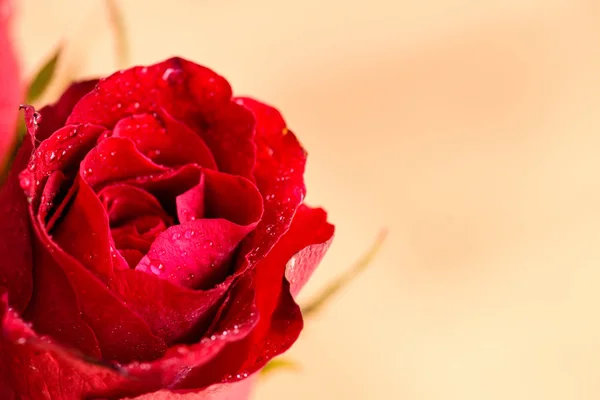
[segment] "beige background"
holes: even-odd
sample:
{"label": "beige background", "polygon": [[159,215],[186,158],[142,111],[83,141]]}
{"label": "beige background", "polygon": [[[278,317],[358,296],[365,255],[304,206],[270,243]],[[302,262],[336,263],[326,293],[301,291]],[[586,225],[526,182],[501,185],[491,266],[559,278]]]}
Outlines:
{"label": "beige background", "polygon": [[[177,54],[207,65],[229,78],[237,93],[254,95],[279,106],[310,152],[308,174],[309,202],[326,206],[338,229],[336,241],[324,263],[305,292],[306,299],[367,249],[380,227],[387,226],[392,232],[378,260],[313,322],[289,355],[303,364],[304,372],[275,375],[262,384],[257,399],[600,399],[600,245],[600,6],[596,1],[522,0],[477,1],[459,0],[272,0],[166,1],[122,0],[131,42],[133,63],[149,63]],[[69,61],[80,60],[80,69],[62,68],[81,75],[109,72],[117,67],[100,0],[25,0],[16,28],[28,72],[58,39],[69,39]]]}

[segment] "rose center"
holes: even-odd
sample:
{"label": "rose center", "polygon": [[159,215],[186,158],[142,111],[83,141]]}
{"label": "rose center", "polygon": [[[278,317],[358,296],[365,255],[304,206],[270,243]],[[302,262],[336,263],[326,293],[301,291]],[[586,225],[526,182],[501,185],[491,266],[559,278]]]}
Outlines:
{"label": "rose center", "polygon": [[142,189],[123,184],[106,187],[98,194],[107,212],[112,235],[116,248],[127,262],[130,268],[134,268],[148,251],[157,236],[173,224],[173,219],[168,215],[155,197]]}

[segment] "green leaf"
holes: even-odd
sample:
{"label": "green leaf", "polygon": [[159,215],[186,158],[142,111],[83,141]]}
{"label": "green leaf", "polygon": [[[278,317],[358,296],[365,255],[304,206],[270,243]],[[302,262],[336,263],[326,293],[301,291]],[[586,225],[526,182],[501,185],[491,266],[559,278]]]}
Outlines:
{"label": "green leaf", "polygon": [[265,376],[269,375],[273,372],[282,370],[295,371],[300,371],[301,369],[300,365],[295,361],[289,359],[283,358],[275,358],[270,361],[260,372],[261,376]]}
{"label": "green leaf", "polygon": [[34,77],[29,86],[26,93],[26,103],[31,104],[42,96],[48,87],[52,80],[56,71],[56,67],[60,58],[62,50],[62,46],[59,46],[54,53],[41,68]]}
{"label": "green leaf", "polygon": [[106,0],[106,4],[110,23],[114,33],[117,61],[119,68],[124,68],[128,66],[129,62],[129,50],[124,19],[116,0]]}
{"label": "green leaf", "polygon": [[305,317],[311,317],[318,313],[329,300],[367,268],[373,260],[381,248],[387,236],[388,231],[384,229],[379,234],[369,251],[360,259],[355,264],[355,265],[338,277],[332,282],[308,304],[302,308],[302,312]]}

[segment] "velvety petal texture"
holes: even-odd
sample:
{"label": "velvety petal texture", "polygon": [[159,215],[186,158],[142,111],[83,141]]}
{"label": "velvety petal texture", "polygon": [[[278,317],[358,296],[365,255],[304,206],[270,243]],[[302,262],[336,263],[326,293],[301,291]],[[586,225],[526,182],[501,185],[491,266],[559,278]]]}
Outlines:
{"label": "velvety petal texture", "polygon": [[75,83],[56,104],[38,110],[26,108],[26,125],[33,140],[23,142],[7,179],[0,189],[0,247],[3,257],[0,266],[0,395],[5,398],[52,399],[104,398],[246,400],[251,390],[254,373],[293,344],[303,327],[302,315],[294,298],[329,248],[334,231],[324,210],[305,206],[304,168],[307,154],[276,109],[250,98],[234,98],[228,81],[211,70],[180,58],[173,58],[154,65],[124,70],[100,80]]}

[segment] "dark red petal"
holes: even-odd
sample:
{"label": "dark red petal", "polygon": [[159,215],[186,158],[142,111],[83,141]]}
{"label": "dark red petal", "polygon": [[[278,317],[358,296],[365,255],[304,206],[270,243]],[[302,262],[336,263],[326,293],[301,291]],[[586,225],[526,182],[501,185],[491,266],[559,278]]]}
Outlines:
{"label": "dark red petal", "polygon": [[250,224],[261,219],[263,211],[263,201],[260,193],[255,184],[244,178],[210,170],[203,170],[205,187],[204,203],[206,218],[223,218],[242,225]]}
{"label": "dark red petal", "polygon": [[[169,350],[163,358],[147,363],[132,363],[123,367],[118,367],[83,357],[56,344],[50,339],[37,336],[14,312],[8,309],[7,299],[5,295],[0,297],[0,351],[2,358],[0,365],[0,383],[6,386],[0,388],[0,393],[6,393],[33,400],[72,398],[121,398],[151,393],[164,388],[171,388],[187,376],[191,370],[204,365],[218,354],[227,343],[242,340],[256,323],[256,318],[251,320],[249,325],[239,327],[228,335],[216,335],[191,346],[178,346]],[[210,393],[218,388],[211,388]]]}
{"label": "dark red petal", "polygon": [[0,235],[0,253],[2,257],[0,261],[0,286],[6,287],[10,296],[11,306],[18,311],[22,311],[28,303],[32,292],[32,256],[30,223],[27,200],[19,184],[19,171],[26,166],[32,147],[30,141],[24,141],[13,163],[12,168],[6,181],[0,188]]}
{"label": "dark red petal", "polygon": [[155,215],[159,216],[164,220],[170,219],[156,198],[144,190],[130,185],[118,184],[104,188],[97,194],[108,213],[110,225],[116,226],[142,215]]}
{"label": "dark red petal", "polygon": [[110,137],[102,141],[88,153],[81,164],[81,173],[87,183],[94,188],[109,183],[117,183],[128,179],[149,176],[167,171],[167,169],[156,164],[139,152],[136,148],[134,143],[130,139]]}
{"label": "dark red petal", "polygon": [[229,282],[207,291],[186,289],[185,287],[177,286],[166,280],[159,278],[155,275],[135,270],[116,271],[113,289],[127,304],[133,311],[144,319],[154,334],[160,337],[168,344],[199,337],[206,329],[217,308],[221,303],[229,286]]}
{"label": "dark red petal", "polygon": [[177,214],[180,225],[181,224],[205,217],[205,175],[201,174],[199,184],[176,197]]}
{"label": "dark red petal", "polygon": [[[322,209],[313,209],[302,204],[298,210],[288,231],[265,258],[258,263],[254,270],[254,280],[256,287],[259,311],[263,317],[270,315],[270,319],[262,318],[257,328],[253,331],[249,355],[246,359],[242,371],[250,373],[261,367],[273,356],[287,350],[295,341],[302,328],[302,321],[300,310],[294,301],[291,293],[297,293],[321,260],[329,246],[333,237],[334,227],[327,222],[327,215]],[[293,283],[292,288],[284,278],[282,283],[275,277],[281,277],[281,269],[287,265],[286,276],[291,278]],[[280,294],[276,297],[271,295],[279,290]]]}
{"label": "dark red petal", "polygon": [[286,129],[286,123],[280,112],[276,109],[272,107],[254,99],[246,97],[237,97],[233,99],[237,104],[241,105],[251,110],[257,122],[255,127],[256,133],[255,135],[257,139],[267,143],[272,142],[280,142],[280,139],[283,133]]}
{"label": "dark red petal", "polygon": [[[146,323],[131,311],[123,301],[115,296],[106,283],[101,280],[77,260],[67,253],[54,242],[43,229],[38,226],[36,230],[36,234],[42,245],[47,247],[56,262],[62,269],[69,280],[76,296],[81,309],[84,320],[93,330],[98,340],[104,359],[125,362],[142,359],[146,360],[158,358],[163,354],[166,348],[164,342],[159,338],[153,335]],[[107,257],[103,249],[86,244],[88,250],[92,247],[92,254],[98,254],[98,259]],[[105,269],[108,267],[100,265],[94,260],[88,264],[100,269]],[[79,230],[79,235],[86,230]],[[89,233],[94,236],[95,231]]]}
{"label": "dark red petal", "polygon": [[157,163],[168,166],[176,166],[192,163],[208,168],[216,169],[216,165],[212,154],[200,136],[185,125],[169,116],[166,112],[162,112],[160,117],[149,114],[137,114],[120,120],[114,128],[112,136],[130,138],[135,144],[139,151]]}
{"label": "dark red petal", "polygon": [[254,284],[249,274],[236,282],[229,293],[227,301],[220,309],[208,333],[211,340],[227,340],[226,345],[210,362],[193,369],[178,382],[173,385],[172,389],[190,389],[209,386],[224,380],[238,380],[248,377],[248,374],[241,373],[237,376],[228,376],[234,374],[244,362],[245,356],[249,351],[248,347],[251,343],[252,332],[256,329],[257,325],[263,317],[258,311],[256,307]]}
{"label": "dark red petal", "polygon": [[[255,170],[256,182],[265,200],[265,212],[260,224],[250,237],[244,241],[242,248],[246,249],[244,261],[240,267],[240,273],[250,277],[256,290],[256,305],[261,317],[258,325],[244,343],[239,343],[231,350],[227,348],[229,363],[234,363],[237,358],[241,366],[239,370],[241,374],[253,372],[265,365],[269,359],[286,350],[296,339],[302,327],[302,320],[300,312],[291,295],[289,285],[285,278],[286,263],[292,256],[305,247],[314,239],[311,234],[310,238],[291,236],[285,237],[292,223],[292,219],[303,200],[305,192],[303,177],[306,154],[292,133],[288,131],[279,113],[273,109],[268,110],[261,103],[241,101],[244,105],[252,109],[257,120],[256,136],[258,160]],[[304,229],[292,228],[292,234],[298,230],[303,233]],[[308,217],[302,212],[299,216]],[[299,227],[306,226],[303,221]],[[317,235],[320,241],[322,235]]]}
{"label": "dark red petal", "polygon": [[34,400],[75,398],[81,398],[90,393],[126,383],[127,379],[110,369],[85,362],[74,353],[70,352],[48,339],[37,336],[14,312],[7,307],[7,296],[3,294],[0,298],[0,351],[2,358],[0,365],[0,375],[8,389],[18,398],[24,398]]}
{"label": "dark red petal", "polygon": [[197,186],[202,179],[202,168],[191,164],[189,164],[175,170],[169,170],[163,173],[147,176],[134,177],[123,182],[124,183],[142,188],[150,193],[157,198],[169,215],[177,215],[177,207],[176,200],[178,196]]}
{"label": "dark red petal", "polygon": [[[255,186],[247,179],[209,170],[204,170],[204,194],[203,199],[195,195],[197,187],[193,188],[192,195],[198,200],[204,200],[203,208],[208,219],[192,220],[170,228],[156,239],[146,257],[143,258],[136,269],[154,274],[172,282],[191,288],[207,288],[224,279],[229,271],[231,258],[240,241],[256,226],[262,215],[262,198]],[[179,210],[182,215],[191,208]]]}
{"label": "dark red petal", "polygon": [[106,212],[97,196],[85,181],[80,176],[77,183],[79,188],[69,208],[65,212],[61,221],[56,224],[52,233],[54,242],[67,254],[74,258],[101,279],[108,282],[116,269],[124,269],[129,267],[115,256],[114,245],[112,241]]}
{"label": "dark red petal", "polygon": [[254,132],[255,122],[251,112],[235,103],[231,102],[219,110],[218,117],[211,121],[204,123],[204,129],[199,128],[202,137],[212,151],[220,171],[252,179],[254,166],[256,161],[255,156],[256,149],[254,143]]}
{"label": "dark red petal", "polygon": [[53,172],[58,171],[65,173],[72,171],[76,171],[82,159],[95,144],[97,138],[103,131],[102,127],[90,125],[69,125],[58,130],[47,139],[42,142],[38,148],[31,156],[28,166],[20,175],[21,185],[27,196],[37,201],[37,197],[43,191],[46,180]]}
{"label": "dark red petal", "polygon": [[86,355],[101,359],[101,353],[98,342],[92,330],[83,319],[76,297],[65,274],[45,248],[37,242],[34,246],[34,256],[36,268],[34,270],[34,291],[29,305],[24,315],[25,319],[32,323],[37,332],[51,336],[55,340],[67,347],[74,347]]}
{"label": "dark red petal", "polygon": [[[259,261],[253,270],[248,271],[244,279],[251,281],[256,294],[256,302],[260,317],[259,324],[245,340],[230,345],[206,367],[207,371],[198,372],[195,379],[210,379],[202,382],[238,379],[254,372],[264,366],[268,360],[288,349],[296,340],[303,326],[301,313],[291,294],[289,284],[282,276],[282,272],[289,260],[294,260],[295,267],[288,272],[296,281],[297,290],[301,281],[306,278],[309,271],[313,271],[331,242],[334,227],[326,222],[326,213],[322,210],[301,206],[298,211],[289,230],[263,260]],[[180,387],[191,387],[198,383],[190,379],[182,383]],[[233,294],[228,301],[240,301],[239,294]],[[225,316],[215,318],[228,324]]]}
{"label": "dark red petal", "polygon": [[82,99],[74,109],[68,123],[83,122],[99,124],[111,129],[120,120],[133,114],[158,112],[163,108],[176,119],[195,129],[210,149],[220,171],[240,175],[252,179],[252,169],[255,161],[253,137],[254,121],[249,111],[231,102],[232,89],[225,79],[209,69],[180,58],[173,58],[148,67],[137,67],[122,71],[100,81],[97,87]]}

